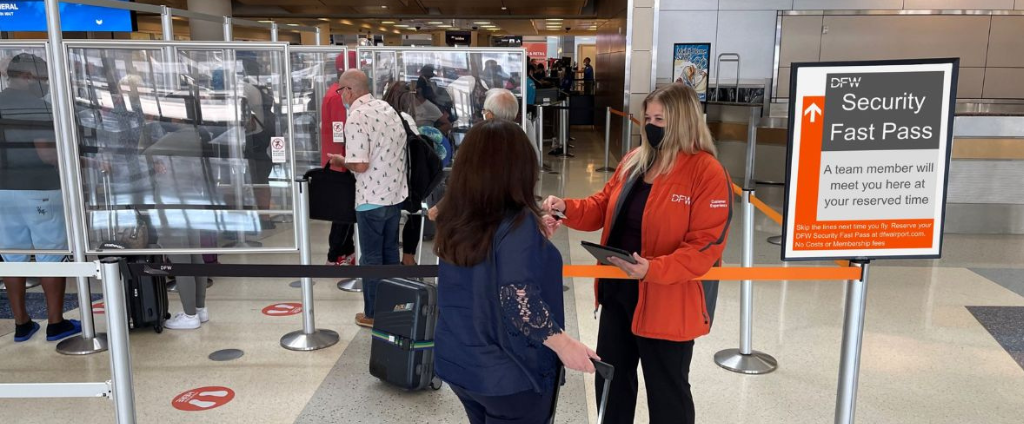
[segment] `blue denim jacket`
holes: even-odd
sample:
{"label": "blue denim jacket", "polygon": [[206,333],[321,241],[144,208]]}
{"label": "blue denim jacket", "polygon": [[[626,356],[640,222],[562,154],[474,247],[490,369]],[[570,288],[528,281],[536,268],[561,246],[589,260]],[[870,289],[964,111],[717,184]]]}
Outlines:
{"label": "blue denim jacket", "polygon": [[[524,212],[518,224],[513,217],[506,218],[495,234],[489,259],[472,267],[460,267],[442,261],[439,268],[438,291],[439,317],[435,337],[435,370],[442,380],[471,392],[485,396],[503,396],[530,390],[540,393],[553,388],[558,363],[557,355],[541,343],[550,334],[560,332],[564,325],[564,307],[562,291],[562,261],[560,252],[542,235],[537,221]],[[502,302],[502,293],[529,297],[529,304],[520,296],[520,308],[509,308],[516,303]]]}

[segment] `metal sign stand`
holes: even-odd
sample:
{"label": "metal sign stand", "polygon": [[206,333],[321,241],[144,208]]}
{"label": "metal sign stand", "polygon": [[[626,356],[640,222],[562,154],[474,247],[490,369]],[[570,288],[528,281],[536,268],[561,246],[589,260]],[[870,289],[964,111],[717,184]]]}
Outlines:
{"label": "metal sign stand", "polygon": [[[715,362],[723,368],[734,372],[746,374],[765,374],[776,370],[778,365],[776,359],[765,353],[752,350],[753,281],[744,279],[741,284],[741,302],[740,345],[739,349],[726,349],[715,354]],[[743,191],[743,248],[742,267],[747,268],[753,267],[753,226],[754,208],[751,202],[751,197],[755,189],[753,181],[757,123],[760,118],[761,108],[751,108],[750,122],[748,128],[748,140],[745,177]]]}
{"label": "metal sign stand", "polygon": [[[331,346],[339,342],[340,338],[339,334],[335,331],[323,329],[316,329],[314,319],[314,309],[312,279],[305,276],[302,280],[302,305],[303,329],[283,335],[280,342],[285,349],[296,351],[309,351],[321,349]],[[311,265],[309,230],[309,219],[299,219],[297,223],[300,247],[300,259],[302,265]],[[309,179],[299,178],[294,181],[299,192],[298,203],[298,211],[301,217],[308,217],[309,200],[308,185]]]}
{"label": "metal sign stand", "polygon": [[866,305],[868,275],[870,260],[853,260],[850,266],[860,266],[862,271],[861,279],[848,281],[844,317],[842,346],[838,384],[835,417],[835,424],[852,424],[854,421],[859,374],[860,360],[863,339]]}

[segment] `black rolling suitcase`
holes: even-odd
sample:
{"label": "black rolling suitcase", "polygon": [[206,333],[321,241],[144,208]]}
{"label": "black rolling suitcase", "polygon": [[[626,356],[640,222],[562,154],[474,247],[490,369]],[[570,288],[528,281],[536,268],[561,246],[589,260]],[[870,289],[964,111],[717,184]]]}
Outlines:
{"label": "black rolling suitcase", "polygon": [[433,284],[409,279],[393,278],[379,281],[377,288],[369,368],[370,374],[384,381],[408,390],[419,390],[427,388],[440,389],[441,382],[434,372],[434,331],[437,318],[437,287]]}
{"label": "black rolling suitcase", "polygon": [[158,333],[162,333],[164,323],[169,316],[168,309],[167,281],[165,277],[155,276],[133,272],[132,267],[128,263],[162,263],[161,256],[132,256],[120,258],[119,264],[125,289],[129,328],[135,329],[151,327]]}

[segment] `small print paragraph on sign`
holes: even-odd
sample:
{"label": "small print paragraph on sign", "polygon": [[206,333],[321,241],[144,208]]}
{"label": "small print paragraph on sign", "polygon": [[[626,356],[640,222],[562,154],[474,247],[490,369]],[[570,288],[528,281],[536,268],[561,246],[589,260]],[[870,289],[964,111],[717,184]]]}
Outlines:
{"label": "small print paragraph on sign", "polygon": [[934,232],[934,222],[925,220],[869,221],[829,222],[821,222],[809,224],[797,224],[794,233],[794,249],[799,250],[865,249],[891,249],[922,248],[931,246]]}

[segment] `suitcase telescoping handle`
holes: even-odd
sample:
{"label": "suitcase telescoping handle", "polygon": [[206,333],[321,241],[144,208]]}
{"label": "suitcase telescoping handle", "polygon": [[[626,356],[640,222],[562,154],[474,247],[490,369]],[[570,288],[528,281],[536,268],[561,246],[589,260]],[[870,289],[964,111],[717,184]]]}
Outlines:
{"label": "suitcase telescoping handle", "polygon": [[596,372],[604,379],[602,394],[598,414],[598,424],[603,424],[611,383],[614,377],[615,366],[592,358],[591,360],[595,367]]}

